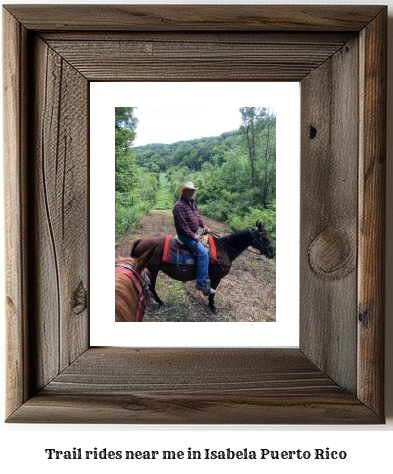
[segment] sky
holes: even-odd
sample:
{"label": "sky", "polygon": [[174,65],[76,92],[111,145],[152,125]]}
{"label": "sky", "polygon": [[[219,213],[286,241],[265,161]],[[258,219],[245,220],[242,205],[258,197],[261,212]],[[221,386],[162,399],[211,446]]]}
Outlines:
{"label": "sky", "polygon": [[137,136],[133,144],[135,147],[153,143],[171,143],[205,137],[217,136],[225,132],[231,131],[239,128],[241,124],[241,116],[238,107],[225,107],[214,108],[204,107],[139,107],[135,109],[135,115],[139,120],[136,131]]}

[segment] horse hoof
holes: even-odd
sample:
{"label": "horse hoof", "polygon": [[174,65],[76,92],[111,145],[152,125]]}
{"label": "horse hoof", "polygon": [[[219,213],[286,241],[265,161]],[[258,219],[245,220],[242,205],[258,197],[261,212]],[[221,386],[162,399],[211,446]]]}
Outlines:
{"label": "horse hoof", "polygon": [[162,300],[159,304],[159,308],[161,308],[165,307],[165,302],[163,301]]}
{"label": "horse hoof", "polygon": [[213,314],[216,315],[217,313],[217,311],[215,307],[212,307],[210,308]]}

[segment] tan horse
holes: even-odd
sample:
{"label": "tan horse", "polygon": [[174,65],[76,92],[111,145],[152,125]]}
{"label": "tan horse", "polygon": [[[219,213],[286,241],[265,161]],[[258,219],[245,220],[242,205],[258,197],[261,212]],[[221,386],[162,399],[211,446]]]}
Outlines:
{"label": "tan horse", "polygon": [[124,258],[115,260],[115,322],[131,322],[142,321],[144,312],[150,301],[149,294],[149,287],[150,281],[146,272],[145,268],[153,255],[157,245],[154,245],[138,258]]}

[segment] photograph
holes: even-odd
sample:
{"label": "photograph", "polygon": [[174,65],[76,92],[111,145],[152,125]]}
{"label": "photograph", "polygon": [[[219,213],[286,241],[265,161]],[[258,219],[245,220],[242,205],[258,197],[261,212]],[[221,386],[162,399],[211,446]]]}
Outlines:
{"label": "photograph", "polygon": [[199,107],[115,107],[115,114],[115,306],[116,322],[276,322],[276,268],[275,261],[276,237],[276,122],[275,109],[268,107],[207,107]]}

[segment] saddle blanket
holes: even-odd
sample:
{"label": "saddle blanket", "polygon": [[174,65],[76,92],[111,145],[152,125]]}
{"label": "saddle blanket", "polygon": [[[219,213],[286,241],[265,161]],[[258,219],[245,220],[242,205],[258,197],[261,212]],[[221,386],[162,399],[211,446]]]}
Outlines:
{"label": "saddle blanket", "polygon": [[[167,235],[165,242],[163,254],[162,261],[172,264],[187,265],[193,266],[195,263],[195,257],[188,248],[186,249],[182,248],[179,250],[177,246],[177,241],[173,236]],[[217,263],[217,258],[215,244],[212,236],[209,236],[207,243],[205,246],[209,256],[209,262],[212,264]]]}

